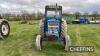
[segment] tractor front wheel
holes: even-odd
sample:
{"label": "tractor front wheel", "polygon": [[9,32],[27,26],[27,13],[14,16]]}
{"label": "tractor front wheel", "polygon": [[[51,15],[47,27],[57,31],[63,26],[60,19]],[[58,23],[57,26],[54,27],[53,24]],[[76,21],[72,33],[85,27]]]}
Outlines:
{"label": "tractor front wheel", "polygon": [[37,35],[36,40],[36,44],[35,42],[37,50],[42,50],[42,40],[41,35]]}
{"label": "tractor front wheel", "polygon": [[70,47],[71,43],[69,35],[67,35],[66,37],[65,35],[64,41],[64,45],[65,49],[64,47],[65,51],[67,51],[69,50],[69,45]]}

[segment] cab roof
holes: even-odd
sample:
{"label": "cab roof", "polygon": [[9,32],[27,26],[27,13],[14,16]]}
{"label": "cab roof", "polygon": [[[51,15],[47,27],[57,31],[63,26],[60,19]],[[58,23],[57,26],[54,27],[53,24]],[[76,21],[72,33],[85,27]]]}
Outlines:
{"label": "cab roof", "polygon": [[55,9],[59,10],[62,10],[62,6],[52,5],[46,5],[45,8],[45,10],[57,10]]}

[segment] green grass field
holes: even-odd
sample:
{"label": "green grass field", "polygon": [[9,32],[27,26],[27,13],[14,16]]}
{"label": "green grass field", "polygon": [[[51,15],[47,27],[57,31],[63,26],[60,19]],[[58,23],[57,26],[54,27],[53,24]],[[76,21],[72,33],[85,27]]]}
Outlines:
{"label": "green grass field", "polygon": [[35,47],[35,40],[36,36],[39,32],[38,23],[40,22],[35,20],[31,23],[33,23],[33,25],[25,24],[20,24],[18,23],[20,22],[14,21],[9,22],[11,27],[11,32],[9,37],[3,40],[0,40],[0,56],[100,56],[100,25],[92,24],[79,24],[81,25],[77,24],[72,24],[68,25],[68,34],[70,35],[72,44],[70,45],[87,46],[93,46],[95,47],[95,51],[93,52],[82,52],[84,53],[76,52],[66,52],[64,51],[62,43],[50,42],[44,43],[44,47],[42,51],[37,51]]}

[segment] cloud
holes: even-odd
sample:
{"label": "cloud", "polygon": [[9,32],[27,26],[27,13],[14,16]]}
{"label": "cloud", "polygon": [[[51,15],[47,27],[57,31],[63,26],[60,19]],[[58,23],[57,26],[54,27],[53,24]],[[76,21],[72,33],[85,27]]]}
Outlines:
{"label": "cloud", "polygon": [[93,4],[95,4],[100,3],[100,0],[87,0],[86,3]]}
{"label": "cloud", "polygon": [[74,12],[77,11],[84,12],[88,11],[86,12],[99,11],[100,13],[100,7],[99,9],[100,5],[100,0],[0,0],[0,8],[4,8],[3,9],[5,8],[11,10],[9,9],[14,9],[15,12],[17,9],[21,10],[25,10],[29,12],[39,11],[44,12],[44,9],[45,5],[52,4],[52,5],[58,3],[60,5],[62,5],[64,13],[65,12],[70,11]]}

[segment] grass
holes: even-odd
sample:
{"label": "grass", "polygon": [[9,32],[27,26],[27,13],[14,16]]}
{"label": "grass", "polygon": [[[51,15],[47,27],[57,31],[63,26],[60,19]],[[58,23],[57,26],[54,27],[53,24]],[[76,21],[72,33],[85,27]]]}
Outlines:
{"label": "grass", "polygon": [[10,36],[7,38],[3,40],[0,40],[0,56],[100,56],[100,42],[99,44],[100,40],[100,25],[92,24],[86,24],[88,25],[84,24],[72,24],[68,25],[68,34],[70,35],[72,44],[74,47],[74,45],[78,45],[79,47],[79,45],[86,46],[86,45],[95,46],[95,51],[93,52],[82,52],[84,53],[76,52],[65,52],[63,48],[62,43],[50,42],[44,43],[44,47],[42,51],[37,51],[35,47],[35,39],[37,34],[39,33],[38,26],[39,21],[35,20],[31,22],[33,23],[33,25],[25,24],[19,24],[19,22],[17,21],[13,21],[9,22],[10,24],[11,29]]}

